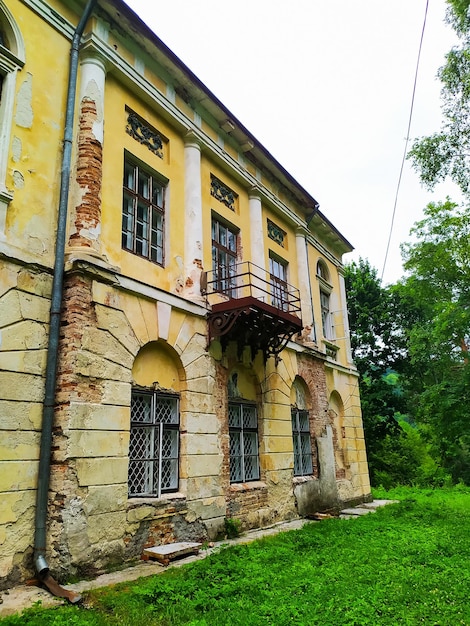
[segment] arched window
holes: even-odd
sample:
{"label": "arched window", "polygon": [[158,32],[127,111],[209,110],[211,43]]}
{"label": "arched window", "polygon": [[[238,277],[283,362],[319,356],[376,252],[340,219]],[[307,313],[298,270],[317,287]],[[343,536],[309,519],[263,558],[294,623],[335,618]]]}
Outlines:
{"label": "arched window", "polygon": [[230,447],[230,482],[237,483],[259,480],[260,476],[258,430],[258,414],[255,400],[256,394],[252,377],[248,371],[238,367],[237,370],[232,372],[229,378],[228,391],[228,416]]}
{"label": "arched window", "polygon": [[316,272],[317,276],[321,278],[327,282],[329,282],[329,272],[327,267],[325,263],[321,260],[320,259],[317,263],[317,265]]}
{"label": "arched window", "polygon": [[179,481],[180,426],[179,393],[181,382],[181,370],[177,355],[164,344],[159,342],[150,342],[140,350],[134,362],[132,373],[134,383],[131,396],[130,417],[129,465],[128,476],[128,492],[130,497],[161,496],[162,493],[178,491]]}
{"label": "arched window", "polygon": [[5,237],[5,227],[7,207],[13,197],[13,193],[6,188],[6,175],[10,144],[16,81],[17,72],[24,66],[25,59],[24,46],[21,34],[9,10],[4,2],[0,0],[0,239]]}
{"label": "arched window", "polygon": [[292,392],[296,394],[294,403],[291,407],[291,413],[294,459],[294,476],[301,476],[310,475],[314,472],[312,448],[312,441],[310,431],[310,421],[306,398],[308,391],[305,384],[299,379],[295,379]]}
{"label": "arched window", "polygon": [[330,296],[332,288],[329,282],[329,272],[325,262],[322,260],[317,261],[316,273],[319,284],[320,296],[320,302],[322,326],[322,331],[324,339],[333,339],[334,333],[332,322],[332,318],[330,310]]}

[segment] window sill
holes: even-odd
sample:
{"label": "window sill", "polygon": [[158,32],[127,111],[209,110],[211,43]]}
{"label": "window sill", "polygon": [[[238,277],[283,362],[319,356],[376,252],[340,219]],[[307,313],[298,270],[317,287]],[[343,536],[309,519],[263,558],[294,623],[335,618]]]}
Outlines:
{"label": "window sill", "polygon": [[302,484],[313,481],[317,481],[319,479],[313,475],[308,475],[304,476],[294,476],[293,480],[293,484],[295,485]]}
{"label": "window sill", "polygon": [[259,481],[251,481],[253,482],[239,483],[234,483],[230,485],[230,490],[234,492],[241,492],[257,490],[266,489],[267,487],[266,483]]}
{"label": "window sill", "polygon": [[186,495],[180,492],[174,492],[172,493],[166,493],[162,494],[160,498],[153,496],[149,496],[137,497],[135,496],[128,498],[127,503],[128,508],[141,505],[154,505],[166,502],[177,501],[182,501],[186,500]]}
{"label": "window sill", "polygon": [[339,346],[332,342],[336,340],[332,340],[326,339],[324,338],[322,341],[326,355],[336,360],[337,354],[339,350]]}

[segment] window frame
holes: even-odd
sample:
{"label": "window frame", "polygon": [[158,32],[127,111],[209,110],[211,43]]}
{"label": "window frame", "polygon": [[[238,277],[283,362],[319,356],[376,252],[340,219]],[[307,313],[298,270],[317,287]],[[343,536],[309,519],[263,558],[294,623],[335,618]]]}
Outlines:
{"label": "window frame", "polygon": [[[178,491],[179,481],[180,446],[180,421],[179,398],[178,394],[165,393],[151,390],[133,389],[131,397],[131,407],[128,482],[128,497],[161,497],[162,493],[173,493]],[[133,405],[139,397],[149,399],[148,420],[136,419],[133,413]],[[175,402],[174,421],[164,421],[159,410],[162,404],[159,400]],[[140,487],[133,488],[132,481],[138,482],[134,470],[137,464],[144,466],[141,472]],[[164,487],[163,467],[165,463],[170,465],[170,484]],[[136,446],[140,444],[142,446],[148,445],[147,454],[139,456],[135,454]],[[172,449],[172,454],[164,456],[163,451],[163,446],[168,444],[168,439],[171,447],[175,446],[176,452]],[[138,431],[142,432],[146,431],[146,435],[141,437],[139,443],[137,435]]]}
{"label": "window frame", "polygon": [[[293,443],[294,463],[294,476],[308,476],[313,475],[314,471],[312,444],[310,429],[309,414],[308,410],[291,407],[291,416]],[[301,417],[305,418],[301,423]]]}
{"label": "window frame", "polygon": [[[211,218],[211,243],[212,269],[215,291],[226,295],[234,299],[237,293],[236,274],[236,267],[238,263],[239,235],[239,229],[224,220],[213,214]],[[225,232],[226,246],[221,240],[221,232]],[[226,264],[219,262],[225,255]],[[230,248],[230,242],[234,244]]]}
{"label": "window frame", "polygon": [[[230,481],[231,484],[251,482],[260,480],[259,436],[257,404],[248,402],[230,400],[228,403],[229,449]],[[236,408],[240,410],[240,420],[238,425],[234,425],[231,419],[231,409]],[[254,424],[254,426],[246,425],[244,418],[244,410],[252,412]],[[252,468],[252,474],[248,476],[247,465],[247,459],[255,460],[255,464]],[[245,452],[247,444],[250,440],[254,441],[254,453]],[[239,454],[235,455],[234,450],[236,443],[238,443],[239,449]],[[239,459],[239,465],[234,463],[235,458]]]}
{"label": "window frame", "polygon": [[271,302],[272,306],[282,311],[287,312],[289,311],[289,297],[288,274],[288,262],[274,254],[270,252],[269,255],[269,271],[271,294]]}
{"label": "window frame", "polygon": [[[124,158],[122,197],[121,245],[122,249],[162,267],[165,267],[165,244],[167,180],[152,169],[131,156],[126,152]],[[132,187],[128,186],[130,170],[133,170]],[[145,180],[147,187],[143,184]]]}
{"label": "window frame", "polygon": [[10,156],[10,146],[13,118],[13,112],[16,93],[16,83],[17,75],[25,65],[25,48],[21,33],[11,13],[4,2],[0,0],[0,22],[6,45],[0,45],[0,71],[1,79],[0,116],[0,240],[5,239],[5,235],[7,208],[13,198],[13,192],[6,188],[7,163]]}

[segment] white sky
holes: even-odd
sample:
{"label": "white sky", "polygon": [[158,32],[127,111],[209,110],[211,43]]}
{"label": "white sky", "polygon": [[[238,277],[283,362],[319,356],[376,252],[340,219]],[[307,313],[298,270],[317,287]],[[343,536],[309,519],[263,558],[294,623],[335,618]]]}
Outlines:
{"label": "white sky", "polygon": [[[320,209],[355,247],[354,254],[345,256],[344,260],[367,258],[382,273],[408,123],[416,64],[427,0],[246,0],[177,0],[155,3],[148,0],[125,0],[128,4],[320,204]],[[440,130],[440,84],[436,77],[437,70],[444,62],[444,55],[456,42],[456,35],[444,22],[446,0],[430,0],[420,64],[410,138],[421,136]],[[434,193],[425,192],[407,161],[402,179],[384,282],[396,282],[402,274],[399,244],[407,239],[412,224],[422,217],[422,210],[430,200],[443,200],[447,194],[457,196],[450,186],[438,187]]]}

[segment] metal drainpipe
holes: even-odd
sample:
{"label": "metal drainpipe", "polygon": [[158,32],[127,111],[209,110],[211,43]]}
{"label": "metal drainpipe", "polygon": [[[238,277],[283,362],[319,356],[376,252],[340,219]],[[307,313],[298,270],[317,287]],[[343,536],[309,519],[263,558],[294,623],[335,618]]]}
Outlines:
{"label": "metal drainpipe", "polygon": [[45,393],[42,416],[42,424],[35,519],[34,562],[38,577],[54,595],[66,598],[73,603],[79,602],[81,595],[64,589],[51,577],[45,556],[46,548],[46,529],[51,458],[52,436],[56,389],[56,378],[60,329],[61,307],[62,303],[66,230],[73,129],[79,52],[79,46],[84,29],[97,0],[89,0],[73,35],[70,56],[64,135],[57,227],[56,244],[50,315],[50,324],[47,355]]}

